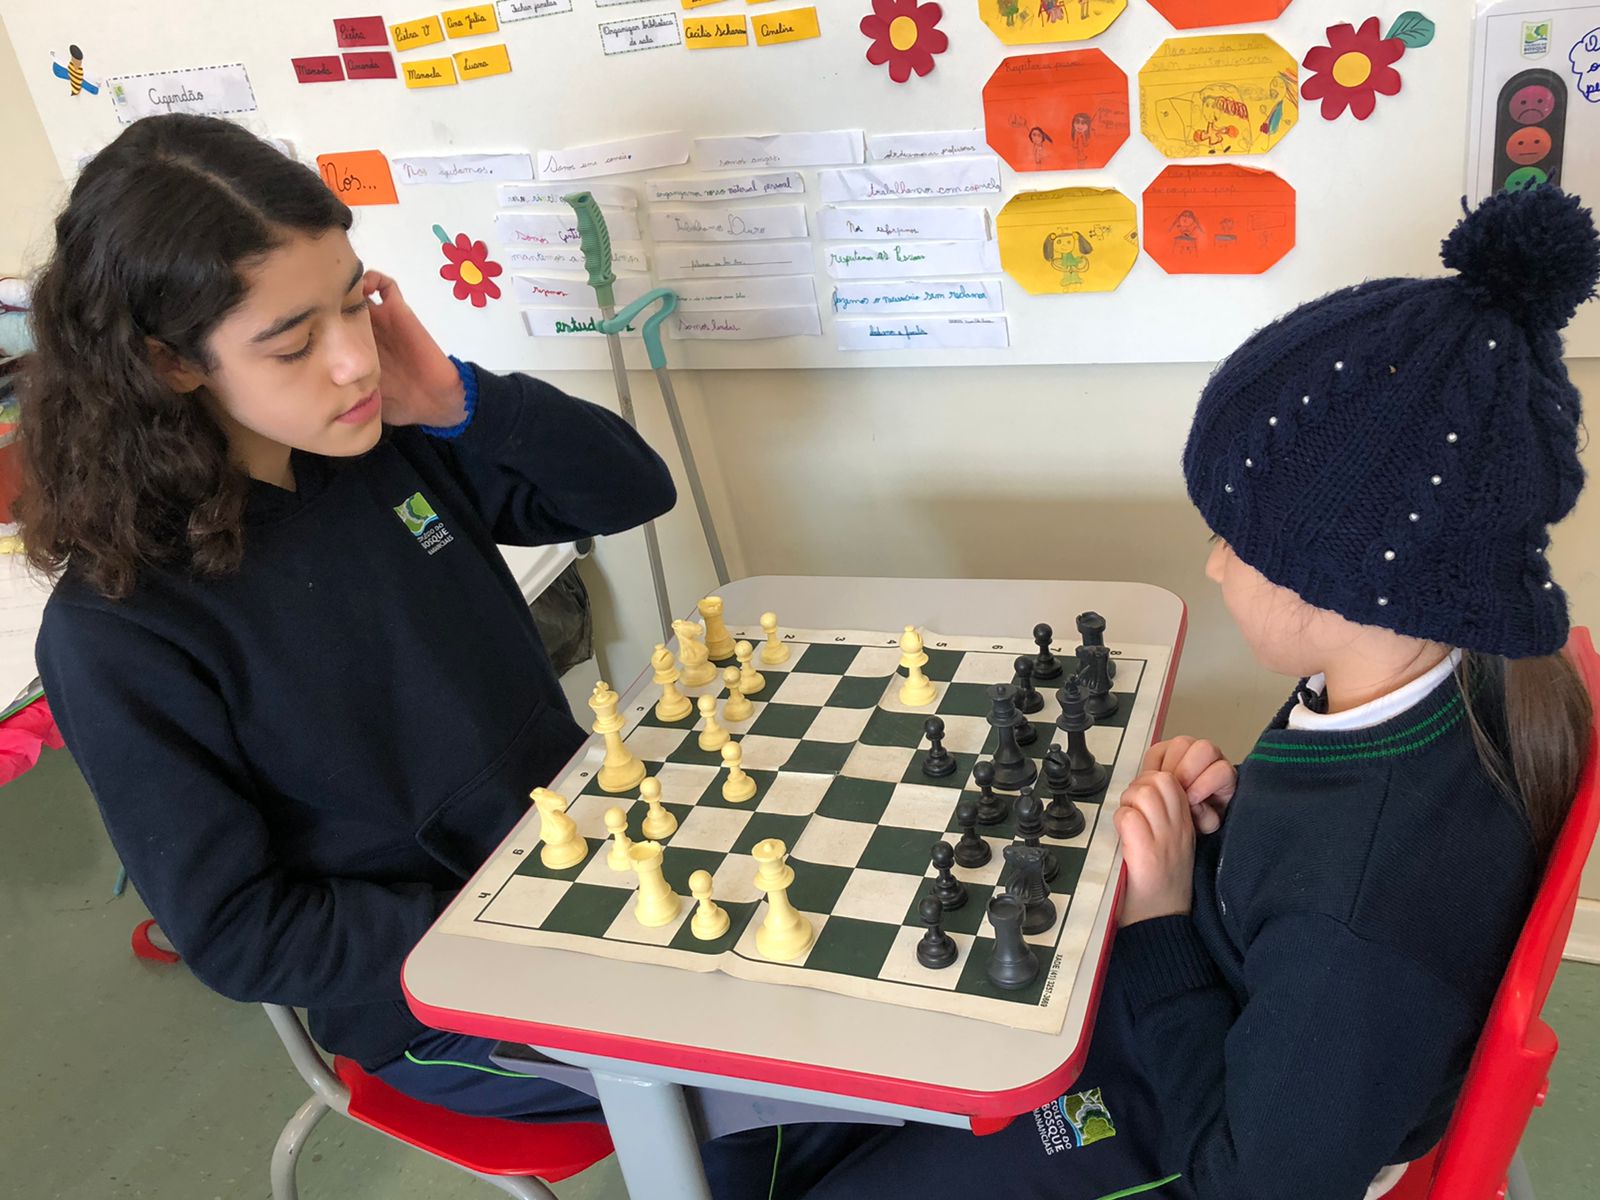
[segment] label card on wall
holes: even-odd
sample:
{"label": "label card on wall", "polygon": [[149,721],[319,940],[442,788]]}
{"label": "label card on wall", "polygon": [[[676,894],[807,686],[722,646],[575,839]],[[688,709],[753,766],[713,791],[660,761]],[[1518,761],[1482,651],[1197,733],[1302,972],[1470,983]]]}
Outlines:
{"label": "label card on wall", "polygon": [[401,182],[411,184],[438,183],[466,183],[491,180],[528,180],[532,178],[532,163],[528,154],[477,154],[473,155],[396,157],[392,165],[399,174]]}
{"label": "label card on wall", "polygon": [[390,27],[395,50],[404,51],[444,41],[444,35],[441,23],[437,17],[424,17],[412,21],[394,24]]}
{"label": "label card on wall", "polygon": [[816,6],[759,14],[752,17],[757,45],[763,46],[795,42],[821,37]]}
{"label": "label card on wall", "polygon": [[393,55],[387,51],[344,52],[343,58],[346,73],[350,80],[389,78],[397,78],[397,73]]}
{"label": "label card on wall", "polygon": [[803,243],[762,243],[745,246],[720,245],[714,246],[663,245],[657,247],[656,258],[657,275],[662,279],[690,279],[762,276],[809,275],[815,270],[811,244]]}
{"label": "label card on wall", "polygon": [[298,82],[303,84],[341,81],[345,80],[345,74],[339,55],[327,55],[326,56],[300,57],[291,60]]}
{"label": "label card on wall", "polygon": [[839,321],[835,324],[839,349],[854,351],[900,351],[937,349],[1006,348],[1009,344],[1008,322],[1004,315]]}
{"label": "label card on wall", "polygon": [[502,43],[458,52],[452,55],[461,79],[465,81],[489,76],[509,73],[512,69],[506,45]]}
{"label": "label card on wall", "polygon": [[498,31],[498,20],[495,7],[490,4],[444,11],[440,14],[446,35],[451,38],[469,37]]}
{"label": "label card on wall", "polygon": [[499,21],[504,23],[563,13],[573,12],[573,0],[496,0],[496,9]]}
{"label": "label card on wall", "polygon": [[799,336],[821,336],[820,317],[817,307],[813,304],[808,306],[739,309],[716,312],[677,312],[669,321],[668,327],[675,337],[691,339],[744,340]]}
{"label": "label card on wall", "polygon": [[608,56],[682,45],[682,35],[677,14],[666,13],[601,23],[599,27],[603,53]]}
{"label": "label card on wall", "polygon": [[805,206],[801,204],[779,205],[743,205],[654,210],[649,215],[651,237],[658,241],[752,241],[803,238],[809,235]]}
{"label": "label card on wall", "polygon": [[176,112],[217,115],[256,110],[257,105],[244,64],[235,64],[144,73],[107,79],[113,107],[120,122],[128,124],[142,117]]}
{"label": "label card on wall", "polygon": [[452,58],[440,58],[439,59],[417,60],[404,63],[405,83],[408,88],[424,88],[456,85],[456,78]]}
{"label": "label card on wall", "polygon": [[342,48],[365,47],[388,47],[388,31],[381,16],[337,17],[333,19],[337,45]]}
{"label": "label card on wall", "polygon": [[377,149],[318,155],[317,164],[325,184],[346,204],[351,206],[397,204],[398,199],[388,161],[382,152]]}

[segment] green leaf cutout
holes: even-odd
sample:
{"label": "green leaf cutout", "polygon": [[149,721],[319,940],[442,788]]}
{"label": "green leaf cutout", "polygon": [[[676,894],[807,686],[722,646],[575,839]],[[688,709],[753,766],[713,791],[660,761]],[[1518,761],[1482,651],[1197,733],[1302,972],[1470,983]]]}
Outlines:
{"label": "green leaf cutout", "polygon": [[1434,39],[1436,31],[1435,23],[1419,12],[1407,11],[1398,16],[1387,33],[1386,39],[1399,39],[1409,48],[1414,49],[1426,46]]}

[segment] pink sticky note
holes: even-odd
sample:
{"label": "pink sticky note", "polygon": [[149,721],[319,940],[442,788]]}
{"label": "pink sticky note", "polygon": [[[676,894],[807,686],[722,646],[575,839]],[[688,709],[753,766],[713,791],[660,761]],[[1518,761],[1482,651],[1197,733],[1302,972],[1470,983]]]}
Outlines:
{"label": "pink sticky note", "polygon": [[311,83],[342,81],[346,77],[338,55],[295,58],[291,60],[299,83]]}
{"label": "pink sticky note", "polygon": [[343,47],[388,46],[387,28],[381,16],[363,17],[336,17],[333,21],[336,33],[337,45]]}
{"label": "pink sticky note", "polygon": [[346,72],[350,80],[386,78],[397,78],[397,72],[392,54],[387,51],[371,51],[367,52],[345,52],[343,57]]}

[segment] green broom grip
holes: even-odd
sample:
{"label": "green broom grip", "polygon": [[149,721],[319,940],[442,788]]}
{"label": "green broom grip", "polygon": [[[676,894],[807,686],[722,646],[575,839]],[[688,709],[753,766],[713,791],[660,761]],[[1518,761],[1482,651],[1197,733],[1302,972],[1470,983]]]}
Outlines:
{"label": "green broom grip", "polygon": [[601,208],[592,193],[585,191],[564,196],[564,201],[574,208],[590,286],[595,290],[598,305],[603,309],[615,307],[614,286],[616,277],[612,268],[612,255],[611,240]]}
{"label": "green broom grip", "polygon": [[643,323],[641,333],[652,369],[659,371],[667,366],[660,326],[678,306],[678,297],[670,289],[654,289],[626,307],[614,317],[600,322],[600,331],[608,335],[619,334],[628,329],[633,319],[647,307],[659,303],[660,307]]}

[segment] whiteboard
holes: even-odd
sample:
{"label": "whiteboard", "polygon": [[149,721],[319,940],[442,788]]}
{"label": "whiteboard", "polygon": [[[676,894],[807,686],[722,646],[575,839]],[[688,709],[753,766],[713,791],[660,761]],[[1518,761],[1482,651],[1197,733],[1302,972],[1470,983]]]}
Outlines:
{"label": "whiteboard", "polygon": [[[448,87],[410,90],[394,79],[298,84],[290,59],[337,53],[331,19],[375,10],[298,0],[243,6],[216,0],[109,5],[78,0],[6,0],[4,18],[58,160],[70,178],[79,160],[122,128],[105,97],[74,96],[50,66],[75,41],[95,79],[239,61],[246,65],[257,108],[233,117],[259,133],[282,139],[307,163],[323,152],[378,149],[390,157],[539,151],[678,131],[693,137],[840,130],[874,133],[981,128],[983,84],[1006,56],[1080,46],[1004,47],[978,17],[978,0],[943,0],[949,46],[930,75],[899,86],[863,57],[869,43],[857,28],[866,0],[819,0],[822,37],[789,45],[693,51],[681,46],[605,57],[597,26],[617,17],[681,11],[675,0],[633,0],[622,5],[572,0],[571,11],[503,24],[486,42],[507,46],[512,72]],[[1142,252],[1118,290],[1107,293],[1031,297],[1002,273],[1009,348],[864,352],[838,349],[822,240],[811,240],[822,335],[739,342],[671,340],[668,353],[673,366],[716,369],[1216,360],[1287,307],[1364,277],[1439,273],[1438,243],[1458,215],[1465,181],[1472,12],[1465,0],[1426,5],[1438,28],[1432,45],[1408,51],[1399,64],[1405,86],[1367,121],[1323,122],[1313,101],[1303,105],[1299,123],[1269,154],[1232,160],[1271,169],[1298,191],[1298,238],[1289,254],[1262,276],[1171,276]],[[494,243],[495,183],[399,185],[400,204],[358,208],[353,239],[365,262],[395,275],[430,328],[451,351],[497,368],[543,370],[605,367],[606,349],[600,338],[531,338],[510,289],[480,310],[453,299],[433,225]],[[1147,0],[1129,0],[1127,11],[1094,42],[1128,74],[1135,129],[1104,169],[1039,173],[1001,168],[1002,194],[958,201],[986,204],[992,214],[1016,192],[1067,186],[1115,187],[1137,202],[1168,161],[1137,130],[1138,69],[1173,30]],[[1259,26],[1298,60],[1323,38],[1327,9],[1311,0],[1295,0],[1281,19]],[[819,171],[804,168],[806,218],[816,233]],[[1600,343],[1600,326],[1588,312],[1573,348],[1591,354]],[[721,1],[702,13],[754,14],[790,7]],[[390,24],[439,12],[409,3],[380,13]],[[398,54],[399,61],[451,52],[465,42]],[[695,174],[687,163],[649,173],[674,178]],[[595,180],[643,189],[639,175]],[[629,362],[645,366],[641,346],[631,344]]]}

